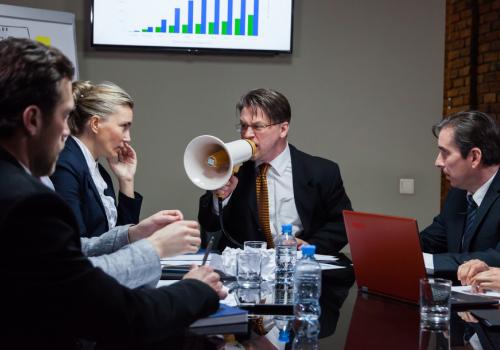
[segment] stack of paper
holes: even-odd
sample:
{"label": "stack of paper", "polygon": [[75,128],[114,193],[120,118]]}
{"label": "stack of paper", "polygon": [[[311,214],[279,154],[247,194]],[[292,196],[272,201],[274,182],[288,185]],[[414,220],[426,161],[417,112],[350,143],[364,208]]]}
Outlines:
{"label": "stack of paper", "polygon": [[468,294],[479,296],[484,296],[496,298],[500,298],[500,292],[488,291],[483,292],[485,293],[478,293],[472,292],[471,287],[471,286],[466,285],[468,286],[452,286],[452,291]]}
{"label": "stack of paper", "polygon": [[[182,254],[184,255],[180,255],[172,257],[161,259],[161,264],[162,266],[167,265],[173,266],[186,265],[190,265],[194,264],[197,265],[201,265],[203,258],[204,254]],[[212,258],[212,254],[209,254],[208,258],[207,259],[207,264],[209,263]]]}

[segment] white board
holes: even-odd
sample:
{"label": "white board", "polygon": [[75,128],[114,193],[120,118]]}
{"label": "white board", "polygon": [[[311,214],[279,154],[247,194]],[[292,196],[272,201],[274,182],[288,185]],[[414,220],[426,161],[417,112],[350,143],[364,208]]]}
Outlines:
{"label": "white board", "polygon": [[0,5],[0,40],[10,37],[16,37],[27,38],[41,42],[49,46],[54,46],[63,52],[72,62],[75,66],[75,78],[78,79],[78,70],[76,50],[75,17],[74,13],[7,5]]}

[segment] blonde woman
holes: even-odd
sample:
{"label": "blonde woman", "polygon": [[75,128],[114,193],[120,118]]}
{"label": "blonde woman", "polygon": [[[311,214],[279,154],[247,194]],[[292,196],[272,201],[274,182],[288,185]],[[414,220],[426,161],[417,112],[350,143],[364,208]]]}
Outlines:
{"label": "blonde woman", "polygon": [[[143,196],[134,191],[134,178],[137,166],[136,154],[130,143],[131,139],[130,130],[133,120],[133,112],[134,102],[128,93],[113,83],[92,84],[88,81],[78,81],[73,83],[73,93],[75,108],[70,114],[68,122],[72,135],[67,139],[65,147],[59,157],[55,172],[51,177],[55,189],[73,209],[79,225],[82,237],[98,236],[117,225],[138,223]],[[117,203],[111,177],[99,162],[100,159],[106,159],[112,172],[116,176],[119,186],[118,203]]]}

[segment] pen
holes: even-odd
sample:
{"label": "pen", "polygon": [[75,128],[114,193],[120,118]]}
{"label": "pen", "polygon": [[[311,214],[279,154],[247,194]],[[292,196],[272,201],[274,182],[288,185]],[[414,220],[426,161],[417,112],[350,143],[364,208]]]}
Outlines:
{"label": "pen", "polygon": [[214,239],[215,236],[211,236],[211,237],[208,243],[205,253],[203,257],[202,264],[201,266],[204,266],[206,263],[207,259],[209,255],[213,245]]}

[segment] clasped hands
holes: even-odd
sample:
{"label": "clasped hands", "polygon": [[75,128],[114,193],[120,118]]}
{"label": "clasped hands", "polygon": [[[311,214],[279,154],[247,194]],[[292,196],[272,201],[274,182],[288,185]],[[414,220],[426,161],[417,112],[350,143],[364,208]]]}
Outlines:
{"label": "clasped hands", "polygon": [[473,292],[484,292],[487,290],[491,290],[500,291],[500,268],[492,268],[482,261],[477,259],[473,259],[459,266],[457,273],[458,280],[464,285],[470,285]]}

